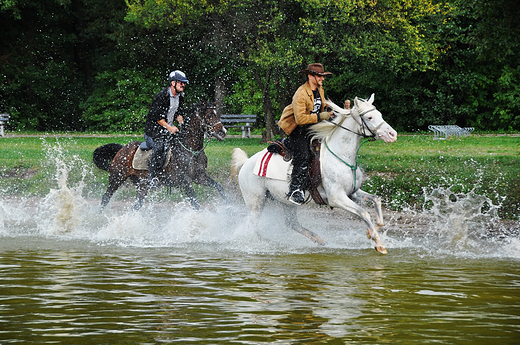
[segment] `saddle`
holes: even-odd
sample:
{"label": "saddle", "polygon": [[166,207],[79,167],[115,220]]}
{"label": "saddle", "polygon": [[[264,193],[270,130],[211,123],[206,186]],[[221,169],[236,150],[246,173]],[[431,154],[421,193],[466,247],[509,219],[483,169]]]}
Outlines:
{"label": "saddle", "polygon": [[[326,205],[326,203],[321,196],[318,191],[318,187],[321,183],[322,177],[321,178],[320,159],[320,148],[321,146],[319,140],[313,140],[310,144],[310,150],[313,156],[311,162],[309,172],[308,189],[314,201],[319,205]],[[292,158],[292,154],[285,144],[285,138],[281,139],[278,139],[270,143],[267,149],[268,152],[279,154],[283,157],[284,161],[289,162]]]}
{"label": "saddle", "polygon": [[[132,165],[133,169],[140,170],[149,170],[149,161],[150,161],[153,150],[151,150],[151,148],[144,150],[142,149],[144,141],[138,148],[135,153],[133,158]],[[165,168],[169,161],[171,153],[171,148],[168,148],[168,150],[167,154],[163,168]]]}

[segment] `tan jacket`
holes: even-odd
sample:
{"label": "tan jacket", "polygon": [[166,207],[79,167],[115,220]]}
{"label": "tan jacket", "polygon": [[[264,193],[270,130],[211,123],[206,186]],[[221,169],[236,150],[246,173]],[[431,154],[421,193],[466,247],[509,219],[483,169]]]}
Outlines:
{"label": "tan jacket", "polygon": [[[301,85],[295,93],[291,104],[285,107],[282,113],[281,119],[279,120],[278,124],[288,136],[298,125],[314,124],[319,121],[319,114],[311,114],[314,107],[314,96],[308,81],[305,84]],[[319,92],[322,102],[320,113],[324,111],[325,103],[324,90],[320,86]]]}

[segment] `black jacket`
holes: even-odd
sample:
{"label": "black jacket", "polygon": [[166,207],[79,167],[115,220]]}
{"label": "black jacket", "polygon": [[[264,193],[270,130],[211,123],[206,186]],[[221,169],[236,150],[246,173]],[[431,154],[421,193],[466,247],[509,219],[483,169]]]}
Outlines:
{"label": "black jacket", "polygon": [[[146,119],[145,128],[145,134],[153,138],[161,135],[165,135],[169,133],[168,130],[159,124],[157,122],[164,118],[167,122],[167,116],[170,105],[170,98],[169,87],[167,87],[154,96],[149,112]],[[180,115],[185,116],[184,101],[184,93],[179,94],[179,106],[175,114],[175,118]]]}

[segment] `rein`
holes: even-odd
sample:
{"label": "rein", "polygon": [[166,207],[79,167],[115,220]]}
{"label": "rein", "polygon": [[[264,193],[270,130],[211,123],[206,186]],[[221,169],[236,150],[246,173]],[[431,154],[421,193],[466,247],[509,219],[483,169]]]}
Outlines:
{"label": "rein", "polygon": [[[364,138],[375,138],[376,134],[371,131],[366,125],[364,120],[361,118],[363,123],[362,128],[363,129],[363,133],[359,133],[351,130],[351,129],[345,127],[330,120],[328,121],[332,124],[340,128],[355,134],[360,136]],[[365,129],[366,127],[371,134],[372,135],[368,135],[365,133]]]}
{"label": "rein", "polygon": [[191,156],[190,161],[191,164],[191,159],[203,151],[207,146],[211,140],[213,138],[209,137],[206,142],[206,143],[201,150],[195,151],[192,150],[187,147],[182,143],[178,137],[176,138],[175,138],[178,142],[184,149],[192,154],[192,158]]}
{"label": "rein", "polygon": [[[209,136],[206,142],[203,146],[203,148],[197,151],[194,151],[184,145],[180,140],[178,136],[174,139],[181,145],[181,147],[190,153],[191,155],[190,159],[188,163],[188,168],[191,164],[191,162],[195,156],[196,156],[205,150],[212,138],[213,137]],[[206,123],[206,119],[204,117],[203,119],[203,124],[205,129],[205,133],[207,133],[210,127],[214,127],[220,123],[222,122],[220,121],[216,123],[211,126]],[[208,108],[211,109],[213,108]]]}
{"label": "rein", "polygon": [[[355,134],[360,136],[364,138],[371,138],[375,140],[376,133],[374,132],[367,126],[363,116],[377,108],[374,107],[369,109],[358,115],[361,120],[361,124],[353,115],[352,118],[361,126],[363,133],[359,133],[352,130],[341,125],[336,123],[329,119],[328,121],[332,124],[338,127]],[[376,132],[381,126],[384,122],[383,120],[379,126],[375,128]],[[371,135],[367,135],[365,131],[366,128],[369,131]]]}
{"label": "rein", "polygon": [[358,154],[361,147],[366,143],[373,140],[367,139],[369,140],[367,140],[360,144],[356,152],[355,161],[355,165],[352,165],[348,163],[331,150],[328,145],[326,140],[324,140],[325,145],[329,152],[337,158],[351,169],[354,175],[354,192],[356,189],[356,184],[357,178],[356,174],[358,166]]}
{"label": "rein", "polygon": [[[358,115],[362,123],[360,123],[356,120],[357,123],[362,126],[363,133],[359,133],[352,130],[334,122],[330,120],[328,121],[338,127],[355,134],[368,139],[359,145],[355,157],[355,166],[348,163],[331,150],[328,144],[326,138],[324,141],[325,145],[329,152],[352,170],[354,177],[354,184],[353,189],[356,190],[357,177],[358,159],[358,154],[361,147],[366,143],[370,141],[374,141],[376,134],[367,126],[363,116],[372,111],[375,110],[375,107],[369,109]],[[368,136],[365,132],[365,127],[372,134]],[[379,129],[384,122],[383,120],[375,130]]]}

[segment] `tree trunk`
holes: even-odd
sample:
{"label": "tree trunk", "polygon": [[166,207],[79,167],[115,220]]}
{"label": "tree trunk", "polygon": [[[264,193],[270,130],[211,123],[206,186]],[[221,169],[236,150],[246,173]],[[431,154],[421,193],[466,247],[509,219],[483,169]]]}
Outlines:
{"label": "tree trunk", "polygon": [[217,111],[222,114],[224,103],[224,99],[227,94],[227,89],[224,82],[223,78],[219,77],[217,77],[215,81],[215,94],[214,94],[216,105],[217,103]]}
{"label": "tree trunk", "polygon": [[258,69],[255,69],[254,73],[257,83],[262,91],[262,108],[263,110],[266,128],[262,136],[262,142],[267,142],[272,140],[273,135],[277,135],[277,126],[274,119],[272,103],[270,97],[270,85],[272,69],[270,68],[265,71],[265,82],[262,78]]}

